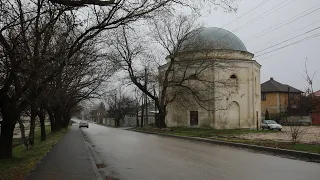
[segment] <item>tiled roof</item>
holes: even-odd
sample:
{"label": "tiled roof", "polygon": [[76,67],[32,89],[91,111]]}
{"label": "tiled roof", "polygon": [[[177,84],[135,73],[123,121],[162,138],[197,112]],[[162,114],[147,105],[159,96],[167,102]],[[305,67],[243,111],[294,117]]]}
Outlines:
{"label": "tiled roof", "polygon": [[261,85],[261,92],[288,92],[288,91],[292,93],[303,93],[303,92],[295,88],[288,85],[283,84],[276,81],[272,78],[270,78],[270,80],[262,84]]}

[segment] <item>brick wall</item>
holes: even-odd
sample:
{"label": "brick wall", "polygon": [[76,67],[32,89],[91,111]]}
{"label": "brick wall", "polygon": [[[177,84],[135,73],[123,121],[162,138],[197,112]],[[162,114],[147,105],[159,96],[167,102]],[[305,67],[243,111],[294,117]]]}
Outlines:
{"label": "brick wall", "polygon": [[266,109],[268,109],[269,113],[277,113],[277,108],[278,110],[277,103],[277,97],[278,97],[277,93],[267,93],[266,96],[266,101],[261,101],[261,109],[263,114],[265,113]]}
{"label": "brick wall", "polygon": [[288,94],[286,93],[280,93],[280,103],[281,107],[285,107],[286,109],[287,105],[288,99]]}
{"label": "brick wall", "polygon": [[[266,96],[266,101],[261,101],[261,105],[262,113],[264,114],[266,110],[267,108],[269,112],[269,113],[274,114],[281,113],[281,112],[285,112],[287,111],[288,101],[288,94],[284,92],[285,93],[267,93]],[[294,97],[296,98],[300,97],[298,95],[300,94],[298,94]],[[290,100],[291,103],[295,102],[291,100]],[[278,102],[278,100],[279,101],[279,105]],[[279,96],[279,100],[278,99]],[[280,108],[280,111],[279,110]]]}

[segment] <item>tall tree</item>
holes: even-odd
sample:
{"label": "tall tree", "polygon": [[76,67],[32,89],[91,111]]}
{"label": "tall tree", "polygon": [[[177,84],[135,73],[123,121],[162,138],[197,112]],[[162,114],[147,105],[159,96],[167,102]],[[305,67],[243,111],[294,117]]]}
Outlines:
{"label": "tall tree", "polygon": [[[114,53],[109,58],[117,65],[123,68],[128,74],[131,80],[139,89],[153,100],[159,112],[159,117],[156,125],[161,128],[166,127],[165,120],[168,105],[177,99],[187,108],[191,105],[198,105],[208,110],[215,111],[218,109],[208,108],[208,103],[214,99],[228,96],[232,93],[228,89],[233,90],[235,83],[229,80],[223,81],[221,80],[211,81],[203,75],[203,72],[212,69],[229,70],[233,67],[228,63],[210,59],[210,61],[205,59],[201,60],[197,59],[194,54],[187,53],[191,47],[198,47],[194,44],[200,43],[201,44],[209,43],[206,40],[201,38],[197,39],[201,28],[196,28],[194,23],[195,19],[183,15],[175,17],[161,17],[151,22],[151,38],[155,40],[165,51],[167,56],[167,63],[161,66],[157,66],[159,69],[159,75],[156,82],[160,82],[155,90],[154,86],[145,86],[144,80],[139,74],[139,65],[142,59],[148,59],[149,62],[155,61],[154,56],[145,56],[150,49],[143,46],[144,41],[139,41],[140,37],[130,34],[130,30],[124,27],[118,35],[113,43]],[[206,56],[210,51],[201,52]],[[215,97],[208,96],[208,94],[215,94]],[[222,108],[226,109],[228,107],[220,107]],[[214,88],[218,86],[222,88]],[[183,61],[178,60],[183,58]]]}
{"label": "tall tree", "polygon": [[[134,3],[128,0],[102,1],[96,0],[92,1],[76,0],[35,0],[31,4],[29,0],[25,1],[17,0],[2,0],[0,3],[0,16],[1,20],[0,29],[0,55],[1,77],[0,84],[0,106],[3,119],[1,128],[0,145],[0,158],[10,158],[12,155],[12,144],[13,130],[15,125],[20,119],[20,113],[25,109],[46,90],[48,86],[55,87],[59,89],[63,89],[62,78],[65,68],[72,59],[77,58],[77,54],[82,51],[84,46],[90,45],[94,39],[105,31],[136,21],[147,18],[160,11],[165,10],[172,10],[173,5],[179,4],[187,7],[191,3],[181,0],[151,0],[141,1]],[[54,109],[48,109],[49,118],[58,122],[62,122],[61,113],[67,119],[71,118],[69,113],[62,112],[62,107],[55,106]],[[219,6],[228,6],[229,2],[220,1]],[[75,104],[79,100],[77,95],[75,102],[71,103],[67,106],[68,112],[71,104]],[[212,1],[215,5],[218,1]],[[198,5],[198,2],[191,4]]]}

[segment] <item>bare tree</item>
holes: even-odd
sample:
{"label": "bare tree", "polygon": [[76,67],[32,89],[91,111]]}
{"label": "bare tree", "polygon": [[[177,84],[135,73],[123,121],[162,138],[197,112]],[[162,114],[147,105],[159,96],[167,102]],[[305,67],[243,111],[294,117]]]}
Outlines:
{"label": "bare tree", "polygon": [[[289,116],[294,115],[300,117],[299,120],[290,120],[288,119],[284,122],[289,125],[288,130],[288,134],[290,137],[292,143],[294,144],[299,143],[301,139],[309,130],[308,124],[305,124],[308,122],[304,122],[302,117],[304,116],[308,116],[309,118],[310,113],[317,108],[317,99],[314,94],[313,87],[313,80],[315,75],[315,71],[311,76],[308,70],[307,65],[307,59],[305,62],[304,75],[304,77],[307,83],[307,87],[305,93],[301,96],[293,98],[288,99],[289,104],[288,109],[287,111]],[[288,94],[288,97],[290,97],[290,94]]]}
{"label": "bare tree", "polygon": [[[85,46],[91,45],[102,32],[136,21],[148,18],[155,13],[163,10],[167,11],[177,4],[184,6],[188,6],[192,4],[197,5],[200,3],[192,3],[180,0],[159,0],[161,1],[150,0],[135,2],[124,0],[109,1],[61,0],[37,0],[32,3],[28,1],[14,0],[3,0],[0,4],[0,61],[1,72],[0,89],[0,104],[3,121],[1,128],[0,147],[0,158],[8,158],[12,156],[12,140],[15,123],[20,121],[20,113],[27,108],[30,103],[36,99],[46,90],[48,86],[55,87],[62,90],[62,78],[65,68],[70,61],[76,57],[78,53],[82,51]],[[51,120],[56,119],[59,123],[61,120],[61,109],[55,108],[53,114],[49,108],[48,114]],[[231,1],[211,1],[214,6],[229,6]],[[75,95],[73,103],[68,104],[68,112],[70,109],[70,104],[74,104],[85,97],[89,96],[88,92],[81,95],[81,98]],[[69,119],[70,113],[65,113],[64,117]],[[20,123],[22,130],[24,125]]]}
{"label": "bare tree", "polygon": [[[141,43],[137,39],[141,37],[131,39],[134,35],[130,35],[130,30],[123,26],[122,32],[118,34],[115,41],[112,46],[114,47],[115,53],[110,56],[111,60],[128,72],[131,81],[144,93],[154,100],[159,112],[159,119],[156,125],[161,128],[166,127],[165,118],[168,104],[174,101],[178,101],[187,108],[191,105],[198,105],[205,109],[214,111],[218,109],[208,107],[209,102],[219,97],[228,96],[232,93],[227,89],[233,90],[235,83],[227,80],[208,80],[204,72],[209,70],[220,69],[230,70],[230,63],[210,59],[197,59],[198,54],[190,52],[191,47],[194,51],[197,43],[202,44],[207,43],[206,40],[198,36],[202,28],[195,28],[194,19],[186,16],[179,16],[175,18],[162,17],[151,22],[152,37],[165,51],[167,55],[167,64],[159,66],[159,75],[157,81],[161,83],[154,90],[154,86],[145,87],[144,80],[139,76],[139,69],[137,66],[140,58],[147,58],[149,62],[155,61],[152,56],[146,56],[148,49],[143,47]],[[211,51],[202,51],[204,57]],[[219,107],[219,109],[228,109],[227,105],[224,107]],[[208,95],[216,92],[214,97]],[[219,92],[218,89],[224,89]]]}
{"label": "bare tree", "polygon": [[122,120],[125,116],[134,112],[136,108],[135,100],[132,98],[120,92],[120,94],[117,94],[117,91],[115,91],[111,93],[110,94],[107,101],[108,101],[108,111],[107,109],[108,115],[109,117],[114,118],[116,128],[120,126],[120,120]]}

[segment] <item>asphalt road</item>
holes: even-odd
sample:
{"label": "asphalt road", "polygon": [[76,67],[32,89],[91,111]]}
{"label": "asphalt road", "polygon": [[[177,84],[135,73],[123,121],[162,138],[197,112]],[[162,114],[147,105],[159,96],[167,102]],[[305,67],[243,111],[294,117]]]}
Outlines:
{"label": "asphalt road", "polygon": [[258,180],[271,180],[275,179],[280,180],[319,180],[320,176],[320,164],[290,159],[253,152],[247,150],[184,140],[145,134],[118,129],[108,128],[91,123],[88,129],[84,128],[82,130],[89,140],[98,156],[97,159],[107,165],[106,170],[112,173],[113,177],[123,180],[216,180]]}

